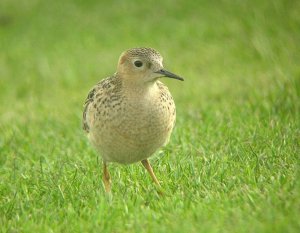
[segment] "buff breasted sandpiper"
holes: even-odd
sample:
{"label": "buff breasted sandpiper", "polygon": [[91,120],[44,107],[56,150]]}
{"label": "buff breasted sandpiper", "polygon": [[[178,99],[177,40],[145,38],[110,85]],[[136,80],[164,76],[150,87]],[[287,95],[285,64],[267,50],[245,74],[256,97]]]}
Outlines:
{"label": "buff breasted sandpiper", "polygon": [[133,48],[122,53],[119,59],[116,73],[95,85],[88,95],[84,105],[83,120],[83,129],[87,132],[90,142],[97,150],[103,158],[103,180],[106,192],[110,192],[111,188],[110,176],[107,167],[107,163],[111,162],[115,162],[123,164],[130,164],[140,161],[150,174],[154,182],[159,186],[160,185],[153,171],[148,159],[159,148],[168,143],[172,131],[175,123],[176,115],[175,104],[171,95],[168,89],[163,83],[159,81],[159,77],[167,77],[184,81],[183,78],[164,69],[162,64],[163,58],[157,51],[151,48]]}

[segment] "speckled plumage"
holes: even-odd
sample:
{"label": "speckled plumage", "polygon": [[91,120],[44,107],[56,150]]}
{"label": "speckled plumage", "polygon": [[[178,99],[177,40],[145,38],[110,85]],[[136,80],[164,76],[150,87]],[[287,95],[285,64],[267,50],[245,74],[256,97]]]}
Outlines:
{"label": "speckled plumage", "polygon": [[[176,115],[175,104],[168,88],[157,79],[163,75],[167,77],[162,65],[162,58],[158,52],[150,48],[135,48],[126,51],[122,54],[119,60],[117,71],[114,75],[101,81],[90,91],[84,104],[83,121],[83,129],[88,133],[88,137],[92,144],[100,153],[105,163],[110,162],[116,162],[124,164],[128,164],[144,160],[151,156],[156,150],[167,143],[175,123]],[[182,80],[180,77],[168,72],[168,76],[174,78]],[[136,61],[141,62],[141,67],[136,67]]]}

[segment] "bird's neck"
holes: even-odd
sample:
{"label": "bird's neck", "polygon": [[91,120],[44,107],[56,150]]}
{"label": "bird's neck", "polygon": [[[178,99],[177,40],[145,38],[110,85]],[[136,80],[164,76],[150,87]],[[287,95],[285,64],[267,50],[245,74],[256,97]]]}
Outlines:
{"label": "bird's neck", "polygon": [[123,80],[122,84],[123,88],[123,89],[128,96],[131,96],[135,98],[140,98],[152,96],[158,91],[158,87],[156,81],[144,83],[140,82],[141,83],[131,80]]}

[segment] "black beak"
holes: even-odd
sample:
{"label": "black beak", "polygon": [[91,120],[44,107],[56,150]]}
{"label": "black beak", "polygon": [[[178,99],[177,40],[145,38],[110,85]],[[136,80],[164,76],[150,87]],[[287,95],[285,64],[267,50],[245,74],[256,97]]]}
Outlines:
{"label": "black beak", "polygon": [[172,78],[175,79],[183,81],[185,80],[181,77],[166,70],[162,69],[161,70],[154,72],[160,74],[164,77]]}

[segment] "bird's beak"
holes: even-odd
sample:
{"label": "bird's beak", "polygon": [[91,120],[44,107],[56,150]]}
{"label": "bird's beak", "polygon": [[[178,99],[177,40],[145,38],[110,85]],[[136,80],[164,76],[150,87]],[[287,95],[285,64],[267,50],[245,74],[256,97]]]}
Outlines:
{"label": "bird's beak", "polygon": [[175,79],[183,81],[185,80],[181,77],[175,74],[163,69],[160,70],[156,71],[155,73],[161,74],[163,77],[166,77]]}

